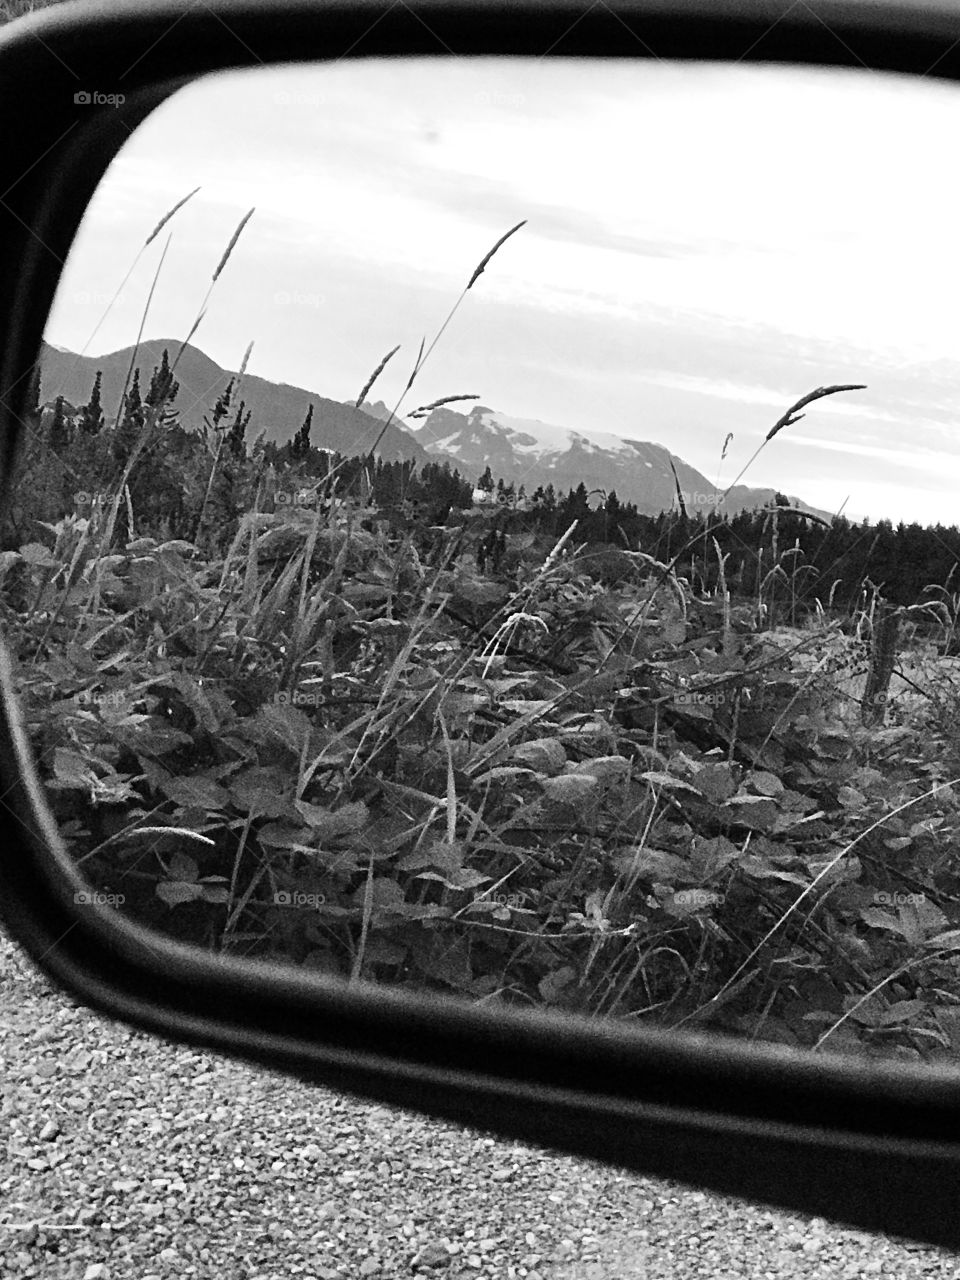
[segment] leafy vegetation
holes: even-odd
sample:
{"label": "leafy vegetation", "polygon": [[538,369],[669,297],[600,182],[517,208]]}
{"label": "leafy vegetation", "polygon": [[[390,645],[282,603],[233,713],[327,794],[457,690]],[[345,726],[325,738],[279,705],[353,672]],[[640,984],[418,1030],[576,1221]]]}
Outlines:
{"label": "leafy vegetation", "polygon": [[[225,954],[281,961],[339,977],[671,1027],[694,1027],[803,1047],[931,1060],[954,1057],[959,1032],[956,837],[956,698],[948,656],[958,606],[945,572],[932,600],[896,607],[865,577],[853,583],[829,539],[861,538],[784,505],[735,521],[689,519],[681,509],[637,527],[612,494],[596,512],[581,493],[518,495],[482,476],[488,502],[454,471],[323,453],[312,445],[310,413],[281,450],[249,439],[242,373],[212,408],[202,435],[177,424],[175,362],[165,357],[143,389],[134,369],[118,413],[106,419],[96,384],[82,408],[27,394],[21,478],[0,551],[0,613],[16,658],[25,722],[63,839],[100,900],[167,934]],[[790,424],[799,405],[851,388],[832,387],[804,396],[767,436]]]}

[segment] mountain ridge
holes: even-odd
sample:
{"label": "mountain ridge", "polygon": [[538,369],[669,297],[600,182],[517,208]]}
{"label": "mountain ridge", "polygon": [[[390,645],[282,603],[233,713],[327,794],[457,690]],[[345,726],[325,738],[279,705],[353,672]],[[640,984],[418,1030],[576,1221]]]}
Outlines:
{"label": "mountain ridge", "polygon": [[[261,434],[279,446],[287,442],[301,427],[311,402],[314,406],[310,442],[319,448],[339,451],[348,457],[370,450],[385,423],[353,407],[290,384],[278,383],[245,372],[240,394],[251,416],[246,439],[249,445]],[[134,348],[127,347],[95,357],[78,355],[44,342],[41,353],[41,400],[46,403],[60,393],[73,405],[87,404],[97,370],[103,373],[101,397],[106,421],[114,422]],[[198,348],[188,345],[181,356],[174,378],[181,385],[174,403],[184,429],[199,430],[236,371],[225,370]],[[421,465],[430,460],[417,441],[397,424],[388,425],[375,453],[386,461],[410,459]],[[153,369],[159,365],[165,348],[172,362],[180,348],[179,340],[153,338],[136,348],[136,365],[140,370],[141,394],[145,395]],[[230,420],[234,417],[239,402],[233,401]]]}
{"label": "mountain ridge", "polygon": [[[615,492],[622,502],[634,502],[642,515],[655,515],[675,505],[678,480],[688,514],[715,508],[723,491],[681,458],[659,444],[622,437],[603,431],[581,431],[531,419],[513,418],[478,403],[466,415],[443,406],[432,411],[420,426],[407,428],[430,456],[449,458],[463,473],[480,475],[488,464],[494,476],[503,478],[505,483],[524,484],[528,495],[539,485],[553,484],[560,494],[583,483],[588,491]],[[722,504],[724,511],[734,516],[741,511],[772,504],[777,489],[735,485]],[[830,519],[831,513],[821,512],[793,496],[785,495],[800,509]],[[366,412],[375,412],[379,406],[365,406]]]}
{"label": "mountain ridge", "polygon": [[[716,507],[719,490],[705,476],[659,443],[626,438],[601,430],[581,431],[537,420],[514,417],[477,403],[465,414],[442,405],[415,426],[390,420],[391,412],[383,401],[365,402],[359,409],[350,402],[340,402],[291,384],[274,382],[247,372],[240,393],[252,417],[246,434],[249,445],[261,434],[279,446],[289,441],[301,426],[311,403],[314,407],[310,439],[314,446],[352,456],[368,451],[383,432],[375,453],[386,461],[410,460],[421,467],[430,461],[446,461],[475,483],[489,465],[495,478],[525,486],[528,497],[537,487],[552,484],[560,497],[583,482],[588,491],[615,492],[621,501],[635,503],[640,514],[655,515],[676,506],[677,475],[688,514]],[[143,395],[165,348],[172,360],[181,348],[178,339],[153,339],[95,357],[77,354],[44,341],[41,353],[41,401],[49,404],[59,393],[73,406],[87,403],[98,370],[103,374],[101,397],[107,422],[113,422],[134,351]],[[174,405],[185,429],[199,430],[236,371],[225,370],[197,347],[186,345],[174,375],[180,386]],[[728,494],[722,508],[731,515],[773,503],[775,489],[737,485]],[[795,506],[828,519],[832,513],[822,512],[791,496]],[[230,420],[238,406],[234,400]]]}

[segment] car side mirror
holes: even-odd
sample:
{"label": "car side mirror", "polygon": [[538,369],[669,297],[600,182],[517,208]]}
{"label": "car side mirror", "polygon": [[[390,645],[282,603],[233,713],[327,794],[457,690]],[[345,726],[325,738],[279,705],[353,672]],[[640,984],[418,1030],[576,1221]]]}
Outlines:
{"label": "car side mirror", "polygon": [[[544,1007],[527,1010],[489,1000],[495,986],[469,988],[472,1002],[369,980],[362,961],[349,973],[204,952],[113,908],[69,849],[34,757],[22,696],[25,656],[9,628],[0,655],[4,710],[0,723],[0,920],[49,977],[89,1006],[153,1032],[370,1098],[635,1170],[930,1243],[955,1246],[956,1078],[943,1063],[861,1061],[688,1031],[695,1018],[671,1034],[622,1019],[600,1021],[548,997],[573,980],[539,981]],[[5,148],[0,224],[0,293],[5,341],[0,352],[4,509],[17,502],[18,458],[30,431],[66,431],[64,395],[45,418],[30,397],[45,326],[79,223],[112,161],[137,127],[180,89],[210,73],[286,63],[441,55],[779,62],[960,78],[953,15],[938,4],[812,3],[774,15],[769,6],[722,1],[625,4],[584,13],[567,5],[432,4],[418,15],[361,2],[335,7],[295,0],[131,3],[89,9],[83,2],[51,10],[0,33],[0,88],[9,117],[22,121]],[[535,775],[546,800],[577,811],[594,792],[629,775],[667,795],[679,782],[652,754],[641,765],[615,746],[574,758],[553,732],[514,740],[503,718],[491,715],[478,755],[459,758],[448,729],[467,704],[437,697],[426,678],[422,701],[443,745],[435,760],[445,817],[440,838],[404,849],[403,875],[418,878],[421,892],[407,898],[378,873],[394,832],[385,821],[369,835],[346,902],[331,904],[366,940],[374,908],[410,907],[409,920],[463,918],[467,904],[448,896],[483,887],[476,900],[497,891],[486,871],[463,855],[460,796],[482,774],[492,786]],[[291,825],[297,815],[320,836],[294,852],[344,851],[337,838],[366,824],[375,796],[338,793],[337,806],[275,791],[260,758],[258,779],[245,778],[251,821]],[[172,810],[137,824],[164,858],[163,903],[222,902],[228,877],[202,874],[196,850],[215,843],[196,823],[171,821]],[[670,853],[634,841],[608,874],[643,882],[646,907],[679,922],[708,919],[715,891],[671,877]],[[260,718],[266,744],[341,771],[350,765],[287,690]],[[13,555],[25,589],[20,614],[42,619],[47,644],[60,619],[43,594],[53,564],[41,541],[24,541]],[[149,775],[183,815],[220,802],[237,771],[187,786],[157,763]],[[83,773],[83,755],[58,738],[43,765],[68,794],[106,784]],[[705,764],[711,786],[751,807],[775,809],[776,778],[741,794],[727,762],[715,756]],[[791,864],[769,873],[815,901],[814,886],[856,879],[853,861],[838,857],[804,880]],[[517,608],[495,633],[486,632],[482,680],[499,673],[507,697],[511,673],[497,666],[523,620]],[[922,915],[903,917],[948,964],[955,941],[947,914]],[[145,538],[140,573],[181,572],[179,539]],[[275,510],[292,507],[312,551],[319,536],[319,501],[293,501],[289,484],[271,495]],[[474,288],[522,226],[522,212],[467,268],[464,294]],[[140,437],[124,456],[105,529],[130,518],[129,482]],[[481,558],[499,557],[501,530],[491,525],[473,553],[479,567],[460,603],[484,604]],[[598,883],[577,908],[582,934],[604,934],[607,882]],[[510,931],[528,905],[507,892],[473,913]],[[170,664],[166,683],[202,722],[217,699],[185,686]],[[771,435],[815,401],[863,387],[846,381],[812,391],[784,414]],[[586,699],[612,687],[599,672],[549,671],[555,684],[577,677]],[[158,422],[177,372],[176,361],[144,400]],[[62,651],[65,665],[107,662],[94,640]],[[872,676],[880,681],[893,627],[880,617]],[[534,726],[554,694],[527,692],[526,721]],[[295,599],[282,563],[272,606],[278,612]],[[229,405],[210,427],[214,459],[231,447],[221,426]],[[246,228],[244,217],[225,241],[214,283]],[[648,690],[630,705],[641,720],[659,700]],[[680,608],[657,632],[665,645],[682,621]],[[787,521],[790,503],[777,494],[766,514]],[[341,574],[348,552],[331,538],[331,565]],[[306,615],[308,554],[294,615]],[[677,565],[668,557],[646,567],[667,580]],[[408,787],[417,805],[437,808],[435,794]],[[135,713],[161,733],[157,704]],[[497,501],[480,475],[477,508]],[[721,625],[731,647],[735,633],[728,606]],[[363,591],[342,596],[359,617]],[[394,630],[395,617],[377,617],[377,634]],[[593,723],[583,702],[576,732]],[[185,729],[167,716],[171,741]],[[200,514],[218,473],[211,467]],[[381,963],[400,965],[384,944]],[[367,384],[350,412],[367,404]],[[627,680],[626,657],[612,672]],[[357,489],[372,481],[357,467]],[[387,417],[370,454],[393,423]]]}

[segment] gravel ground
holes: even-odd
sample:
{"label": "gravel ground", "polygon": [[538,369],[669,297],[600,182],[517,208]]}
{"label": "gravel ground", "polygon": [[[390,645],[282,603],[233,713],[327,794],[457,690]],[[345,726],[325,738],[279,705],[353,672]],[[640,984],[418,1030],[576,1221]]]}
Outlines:
{"label": "gravel ground", "polygon": [[169,1277],[336,1280],[430,1276],[479,1280],[592,1280],[808,1277],[958,1277],[960,1260],[947,1253],[835,1228],[510,1143],[300,1084],[271,1073],[154,1039],[97,1016],[51,989],[0,936],[0,1026],[3,1060],[0,1165],[0,1276],[85,1280],[165,1280]]}

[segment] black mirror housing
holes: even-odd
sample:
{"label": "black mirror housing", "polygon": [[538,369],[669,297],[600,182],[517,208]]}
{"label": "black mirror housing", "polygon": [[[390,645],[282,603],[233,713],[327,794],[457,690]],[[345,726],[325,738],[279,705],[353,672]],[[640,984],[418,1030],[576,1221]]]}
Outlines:
{"label": "black mirror housing", "polygon": [[[643,1172],[939,1245],[960,1245],[957,1180],[960,1169],[960,1088],[947,1072],[863,1065],[701,1037],[672,1037],[538,1014],[492,1013],[451,1002],[300,976],[282,968],[204,956],[93,907],[75,905],[85,886],[66,854],[42,796],[17,709],[13,665],[0,648],[0,918],[5,929],[54,981],[91,1007],[151,1032],[375,1099]],[[103,172],[135,127],[176,89],[211,71],[265,64],[362,57],[495,54],[766,61],[852,66],[960,80],[956,12],[946,4],[811,1],[799,6],[714,0],[635,0],[589,9],[559,0],[420,4],[416,11],[359,0],[213,0],[201,7],[174,0],[97,4],[79,0],[15,24],[0,34],[0,115],[17,124],[5,141],[0,209],[0,293],[4,340],[0,350],[3,494],[7,498],[28,383],[67,251]],[[92,88],[125,96],[123,106],[77,106],[73,96]]]}

